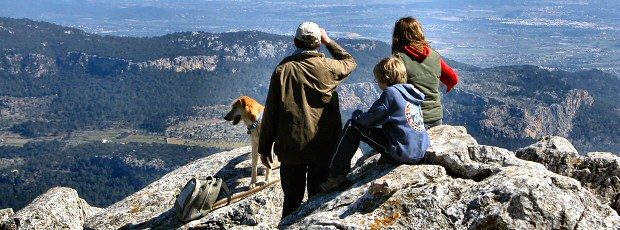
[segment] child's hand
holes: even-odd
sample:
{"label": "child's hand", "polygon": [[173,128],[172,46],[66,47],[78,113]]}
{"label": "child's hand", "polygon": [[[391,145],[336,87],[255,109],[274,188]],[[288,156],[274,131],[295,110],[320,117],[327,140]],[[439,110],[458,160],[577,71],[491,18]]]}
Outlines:
{"label": "child's hand", "polygon": [[358,117],[364,112],[358,109],[352,112],[352,119],[354,119],[354,120],[358,118]]}

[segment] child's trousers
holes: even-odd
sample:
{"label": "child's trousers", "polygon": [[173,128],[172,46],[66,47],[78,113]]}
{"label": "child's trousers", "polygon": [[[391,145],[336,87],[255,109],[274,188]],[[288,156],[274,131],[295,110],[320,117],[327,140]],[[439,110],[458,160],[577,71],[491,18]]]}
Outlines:
{"label": "child's trousers", "polygon": [[356,121],[349,119],[343,129],[334,150],[334,154],[331,161],[330,170],[330,174],[334,176],[339,175],[347,175],[351,169],[351,160],[359,146],[361,140],[366,143],[376,151],[386,157],[390,156],[387,153],[388,140],[385,134],[381,128],[366,128]]}

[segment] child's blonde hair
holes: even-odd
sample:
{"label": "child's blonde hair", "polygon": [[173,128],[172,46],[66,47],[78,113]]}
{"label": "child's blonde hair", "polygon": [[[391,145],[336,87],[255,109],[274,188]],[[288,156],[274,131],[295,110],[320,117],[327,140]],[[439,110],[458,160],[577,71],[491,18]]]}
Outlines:
{"label": "child's blonde hair", "polygon": [[379,61],[374,67],[373,71],[375,78],[378,82],[384,83],[388,86],[396,84],[402,84],[407,82],[407,76],[406,69],[403,62],[399,59],[395,57],[388,57]]}

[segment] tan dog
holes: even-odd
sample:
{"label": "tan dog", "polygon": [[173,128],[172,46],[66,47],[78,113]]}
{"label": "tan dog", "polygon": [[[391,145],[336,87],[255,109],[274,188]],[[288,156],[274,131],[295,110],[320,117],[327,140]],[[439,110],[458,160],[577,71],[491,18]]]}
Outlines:
{"label": "tan dog", "polygon": [[[259,132],[261,125],[262,114],[264,110],[264,106],[248,96],[242,96],[233,101],[231,110],[224,118],[225,120],[230,121],[235,125],[242,121],[247,125],[248,133],[251,138],[251,147],[252,173],[249,188],[253,188],[257,182],[257,175],[259,156],[258,150],[259,136]],[[265,175],[265,182],[270,183],[271,173],[272,169],[267,165]]]}

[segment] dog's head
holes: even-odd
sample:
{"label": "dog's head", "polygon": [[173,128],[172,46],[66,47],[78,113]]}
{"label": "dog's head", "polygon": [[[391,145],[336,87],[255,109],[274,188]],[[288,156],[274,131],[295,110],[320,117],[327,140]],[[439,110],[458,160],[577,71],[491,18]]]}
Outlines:
{"label": "dog's head", "polygon": [[247,123],[251,124],[258,119],[258,114],[260,114],[260,111],[256,111],[259,104],[255,100],[247,96],[243,96],[233,101],[231,110],[225,115],[224,119],[227,121],[232,121],[233,125],[238,124],[242,119]]}

